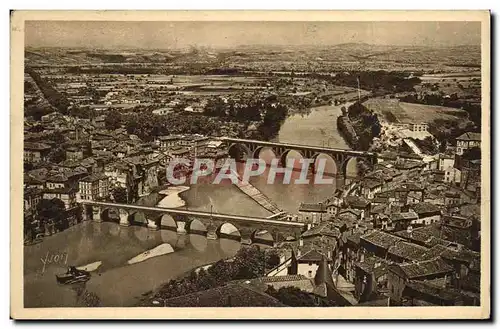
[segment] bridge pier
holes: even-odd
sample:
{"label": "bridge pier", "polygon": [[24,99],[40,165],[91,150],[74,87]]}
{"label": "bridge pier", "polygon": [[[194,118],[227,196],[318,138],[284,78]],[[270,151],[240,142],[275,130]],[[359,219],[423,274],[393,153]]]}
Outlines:
{"label": "bridge pier", "polygon": [[129,217],[129,213],[126,211],[122,209],[119,209],[120,226],[126,226],[124,227],[130,226]]}
{"label": "bridge pier", "polygon": [[250,245],[252,244],[252,240],[253,228],[249,228],[244,227],[240,228],[239,227],[240,237],[240,243],[246,245]]}
{"label": "bridge pier", "polygon": [[[117,211],[120,225],[127,226],[131,225],[133,216],[135,221],[153,230],[158,230],[163,221],[166,227],[172,228],[176,227],[176,231],[180,234],[184,234],[193,229],[192,233],[198,232],[208,236],[208,239],[218,239],[220,234],[219,229],[226,223],[231,224],[240,232],[240,240],[242,244],[250,245],[255,241],[260,241],[259,238],[269,240],[269,238],[263,238],[258,236],[254,239],[254,232],[263,231],[268,231],[272,236],[274,241],[278,243],[290,235],[299,234],[304,230],[304,223],[293,222],[271,218],[264,218],[222,214],[188,210],[172,209],[116,203],[83,200],[79,203],[84,207],[87,218],[96,222],[100,222],[106,219],[106,215],[111,208],[113,214]],[[186,227],[195,219],[203,224],[204,228],[194,226]],[[48,234],[51,234],[51,228],[46,228]],[[97,225],[95,230],[99,231],[101,226]],[[120,230],[121,234],[129,230]],[[113,215],[111,221],[116,217]],[[228,231],[230,235],[235,235]]]}
{"label": "bridge pier", "polygon": [[149,218],[145,219],[147,220],[147,225],[148,229],[153,230],[159,230],[159,227],[157,223],[154,219],[150,219]]}
{"label": "bridge pier", "polygon": [[96,222],[102,222],[101,213],[101,207],[99,206],[93,206],[92,209],[92,220]]}
{"label": "bridge pier", "polygon": [[177,233],[180,234],[185,234],[187,233],[186,229],[185,225],[186,227],[186,222],[184,221],[177,221]]}
{"label": "bridge pier", "polygon": [[219,229],[215,225],[211,223],[207,228],[207,239],[213,240],[217,240],[218,238],[217,229]]}
{"label": "bridge pier", "polygon": [[250,245],[252,244],[252,240],[249,238],[241,238],[240,243],[246,245]]}
{"label": "bridge pier", "polygon": [[89,209],[87,205],[83,204],[79,205],[82,207],[82,221],[85,221],[89,219]]}
{"label": "bridge pier", "polygon": [[337,175],[336,180],[336,190],[343,190],[344,186],[345,186],[345,182],[346,180],[344,175]]}

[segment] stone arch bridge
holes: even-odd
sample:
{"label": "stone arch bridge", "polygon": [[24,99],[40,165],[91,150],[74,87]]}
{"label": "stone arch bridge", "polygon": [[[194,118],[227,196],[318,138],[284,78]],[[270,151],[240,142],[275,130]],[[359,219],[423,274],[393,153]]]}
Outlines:
{"label": "stone arch bridge", "polygon": [[376,153],[363,151],[358,151],[342,149],[313,146],[285,143],[281,143],[253,140],[224,137],[220,139],[226,144],[229,155],[238,160],[243,160],[246,158],[258,158],[260,153],[264,148],[271,149],[274,154],[279,160],[280,164],[286,164],[286,158],[290,151],[297,151],[305,160],[306,158],[316,160],[321,155],[327,155],[334,161],[337,171],[336,175],[337,179],[337,188],[341,189],[344,185],[347,174],[347,166],[350,160],[354,158],[364,158],[369,166],[374,166],[377,162],[377,157]]}
{"label": "stone arch bridge", "polygon": [[[118,215],[120,225],[125,226],[136,224],[146,226],[152,230],[165,229],[175,230],[179,233],[191,233],[206,234],[208,238],[217,238],[221,236],[221,229],[224,224],[231,224],[238,230],[240,237],[242,243],[249,244],[259,241],[259,232],[266,230],[271,237],[274,243],[292,239],[298,240],[301,234],[306,228],[306,223],[292,222],[283,220],[233,215],[178,209],[144,206],[106,202],[101,202],[85,200],[79,201],[83,209],[84,220],[91,219],[98,222],[109,220],[111,211]],[[195,221],[202,224],[207,229],[199,232],[198,228],[191,224]]]}

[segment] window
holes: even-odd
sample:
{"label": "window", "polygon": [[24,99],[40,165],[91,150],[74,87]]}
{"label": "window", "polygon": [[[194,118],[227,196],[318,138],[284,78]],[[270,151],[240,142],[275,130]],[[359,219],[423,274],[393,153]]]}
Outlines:
{"label": "window", "polygon": [[311,266],[312,266],[312,262],[309,262],[308,265]]}
{"label": "window", "polygon": [[312,277],[312,272],[310,269],[308,272],[308,276],[311,277]]}

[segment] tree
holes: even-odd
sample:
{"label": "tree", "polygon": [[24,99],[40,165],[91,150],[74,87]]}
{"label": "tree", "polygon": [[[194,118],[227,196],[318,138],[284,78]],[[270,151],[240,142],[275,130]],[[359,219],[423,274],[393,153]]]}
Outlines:
{"label": "tree", "polygon": [[122,124],[122,117],[120,113],[116,110],[113,110],[109,111],[105,118],[105,124],[107,129],[115,130],[116,129],[120,128]]}
{"label": "tree", "polygon": [[65,160],[66,158],[66,154],[63,148],[61,147],[57,147],[53,149],[52,149],[49,154],[48,156],[48,160],[53,163],[59,163]]}
{"label": "tree", "polygon": [[218,284],[221,284],[226,282],[230,280],[234,277],[235,273],[233,266],[229,263],[223,260],[220,260],[217,262],[212,266],[208,269],[208,274],[210,274],[215,280]]}
{"label": "tree", "polygon": [[51,199],[43,199],[38,203],[37,208],[37,212],[39,216],[41,222],[44,223],[50,220],[57,222],[65,219],[65,205],[63,201],[57,198]]}
{"label": "tree", "polygon": [[280,264],[280,258],[278,254],[273,250],[272,249],[270,253],[269,251],[266,255],[266,267],[267,269],[271,269],[274,268]]}
{"label": "tree", "polygon": [[266,291],[266,293],[277,299],[282,303],[286,305],[294,307],[298,307],[317,306],[314,297],[310,295],[310,294],[295,287],[284,287],[277,290],[274,287],[270,286]]}
{"label": "tree", "polygon": [[120,203],[127,203],[128,200],[127,195],[127,189],[122,187],[117,187],[113,189],[111,193],[115,202]]}

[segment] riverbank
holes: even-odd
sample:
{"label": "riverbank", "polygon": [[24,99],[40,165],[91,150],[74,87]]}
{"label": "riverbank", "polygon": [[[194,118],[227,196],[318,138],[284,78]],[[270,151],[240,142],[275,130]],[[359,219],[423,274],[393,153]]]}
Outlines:
{"label": "riverbank", "polygon": [[158,207],[169,208],[176,208],[183,207],[187,205],[186,201],[182,198],[180,194],[189,190],[191,187],[183,186],[172,186],[158,192],[159,196],[165,195],[157,204]]}
{"label": "riverbank", "polygon": [[152,249],[146,251],[134,257],[126,262],[129,264],[133,264],[142,262],[153,257],[155,257],[168,254],[174,252],[174,251],[173,247],[169,244],[168,243],[164,243]]}
{"label": "riverbank", "polygon": [[379,137],[381,132],[381,125],[376,114],[372,112],[361,103],[357,102],[348,107],[337,120],[337,127],[342,136],[354,150],[361,151],[368,151],[373,143],[374,138]]}

